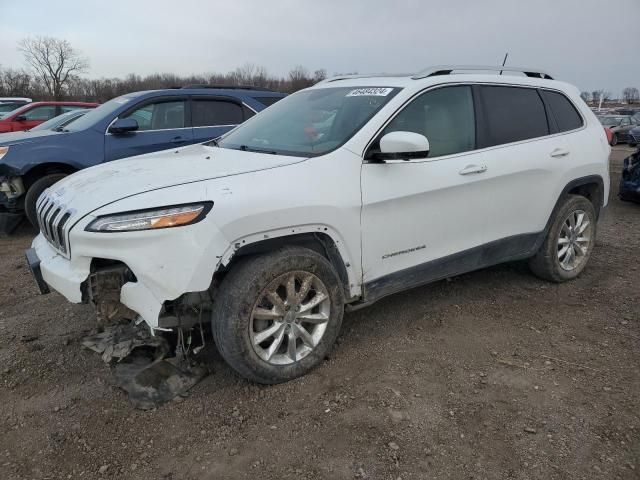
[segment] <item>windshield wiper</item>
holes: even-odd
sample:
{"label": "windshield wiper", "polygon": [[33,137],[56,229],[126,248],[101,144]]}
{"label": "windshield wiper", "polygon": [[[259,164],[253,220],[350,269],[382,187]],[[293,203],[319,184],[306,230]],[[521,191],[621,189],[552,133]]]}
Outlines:
{"label": "windshield wiper", "polygon": [[240,145],[239,148],[240,150],[245,151],[260,153],[268,154],[277,155],[277,152],[272,150],[260,149],[261,148],[250,147],[246,145]]}

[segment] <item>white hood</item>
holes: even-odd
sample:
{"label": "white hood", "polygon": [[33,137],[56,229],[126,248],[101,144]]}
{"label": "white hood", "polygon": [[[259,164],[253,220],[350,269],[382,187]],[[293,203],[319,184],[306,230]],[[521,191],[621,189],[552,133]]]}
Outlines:
{"label": "white hood", "polygon": [[111,162],[82,170],[65,178],[50,188],[47,193],[57,202],[84,215],[109,203],[140,193],[183,184],[268,169],[300,162],[303,158],[258,153],[226,149],[198,144],[182,148],[147,154]]}

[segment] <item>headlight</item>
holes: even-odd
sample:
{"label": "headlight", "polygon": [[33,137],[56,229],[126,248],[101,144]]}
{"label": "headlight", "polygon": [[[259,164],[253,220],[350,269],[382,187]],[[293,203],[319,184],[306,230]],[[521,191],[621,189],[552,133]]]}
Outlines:
{"label": "headlight", "polygon": [[8,153],[9,149],[9,147],[7,146],[0,146],[0,160]]}
{"label": "headlight", "polygon": [[213,206],[213,202],[204,202],[199,203],[127,212],[102,216],[98,217],[85,228],[86,231],[95,232],[121,232],[160,229],[189,225],[196,223],[204,219]]}

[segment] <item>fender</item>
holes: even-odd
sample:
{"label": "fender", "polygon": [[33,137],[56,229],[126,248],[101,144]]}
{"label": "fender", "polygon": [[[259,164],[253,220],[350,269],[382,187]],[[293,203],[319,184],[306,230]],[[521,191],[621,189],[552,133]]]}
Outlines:
{"label": "fender", "polygon": [[225,251],[220,257],[214,272],[219,272],[222,268],[227,267],[236,256],[240,250],[249,249],[267,241],[272,244],[274,240],[281,239],[283,244],[289,239],[295,244],[297,238],[303,238],[313,234],[329,237],[337,251],[337,255],[333,255],[328,251],[323,252],[335,266],[344,284],[347,297],[354,300],[362,295],[361,271],[357,263],[355,264],[341,235],[330,226],[323,224],[307,224],[276,229],[252,234],[241,237],[231,242]]}

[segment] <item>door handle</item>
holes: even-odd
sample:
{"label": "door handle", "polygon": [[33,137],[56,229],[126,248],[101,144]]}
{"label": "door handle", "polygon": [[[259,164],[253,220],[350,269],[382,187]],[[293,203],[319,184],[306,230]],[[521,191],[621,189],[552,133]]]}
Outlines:
{"label": "door handle", "polygon": [[483,173],[487,171],[487,166],[485,165],[468,165],[459,172],[460,175],[478,174]]}
{"label": "door handle", "polygon": [[570,150],[563,148],[555,148],[550,154],[551,157],[558,158],[566,156],[570,154]]}

